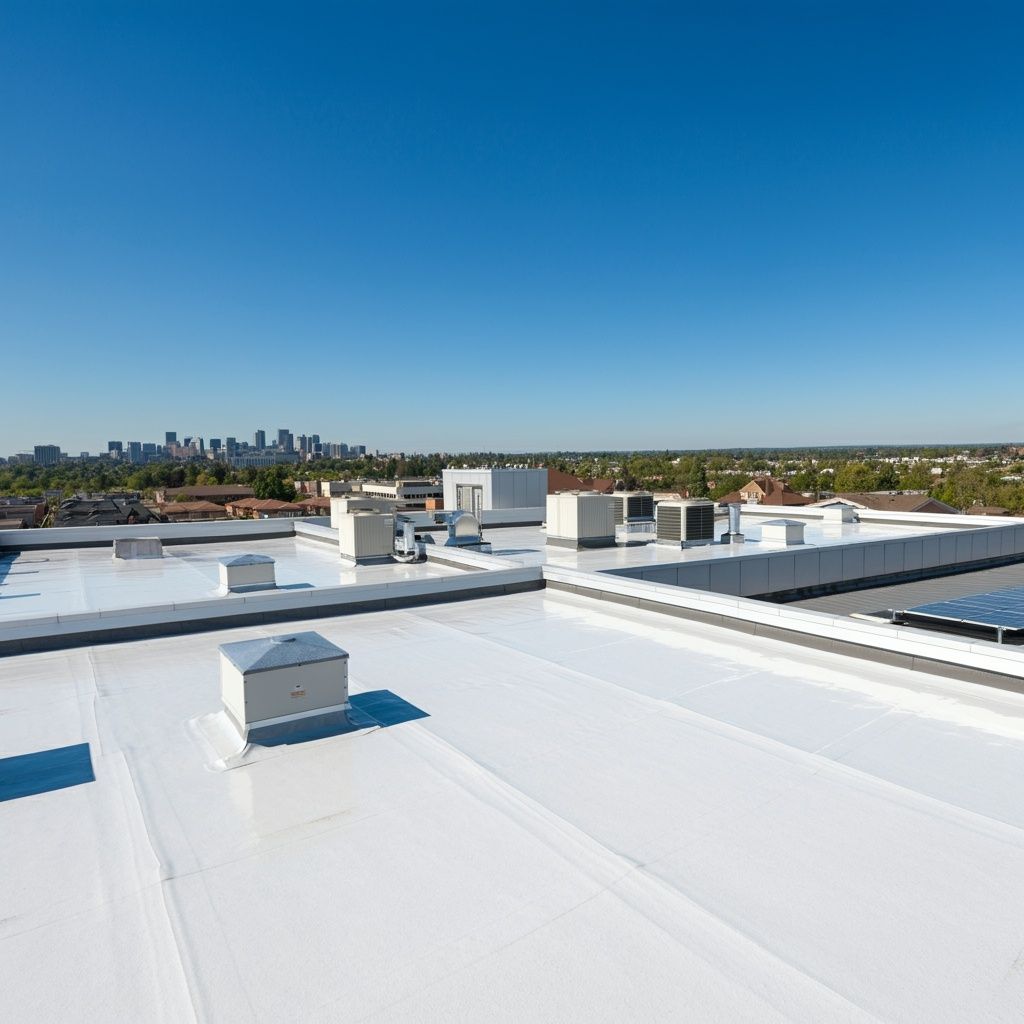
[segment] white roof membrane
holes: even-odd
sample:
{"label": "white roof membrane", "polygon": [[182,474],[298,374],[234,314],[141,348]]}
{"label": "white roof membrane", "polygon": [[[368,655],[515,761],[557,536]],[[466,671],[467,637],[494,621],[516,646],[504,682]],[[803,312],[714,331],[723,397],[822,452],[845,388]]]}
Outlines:
{"label": "white roof membrane", "polygon": [[0,659],[0,757],[88,742],[96,781],[0,803],[0,951],[9,1019],[232,1021],[1017,1020],[1024,1001],[1024,805],[1017,785],[1024,769],[1024,703],[1018,696],[961,684],[550,593],[528,594],[303,623],[350,652],[351,694],[393,694],[427,716],[305,743],[259,749],[232,770],[218,771],[198,723],[219,708],[218,645],[278,633],[258,628]]}

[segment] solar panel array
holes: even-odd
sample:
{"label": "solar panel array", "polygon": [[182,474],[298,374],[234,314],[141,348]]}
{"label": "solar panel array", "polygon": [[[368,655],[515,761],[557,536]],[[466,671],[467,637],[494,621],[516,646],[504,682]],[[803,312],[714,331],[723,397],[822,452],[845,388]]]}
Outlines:
{"label": "solar panel array", "polygon": [[907,614],[948,621],[952,623],[966,623],[1024,631],[1024,587],[1016,587],[994,592],[921,605],[906,610]]}

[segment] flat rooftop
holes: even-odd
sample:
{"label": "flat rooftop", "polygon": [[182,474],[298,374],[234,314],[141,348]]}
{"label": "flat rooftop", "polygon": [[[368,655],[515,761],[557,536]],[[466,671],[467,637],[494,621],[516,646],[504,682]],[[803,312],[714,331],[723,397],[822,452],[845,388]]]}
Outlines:
{"label": "flat rooftop", "polygon": [[[785,519],[782,509],[778,517],[748,516],[743,518],[742,526],[745,542],[740,544],[707,544],[682,549],[677,545],[650,543],[640,545],[577,550],[548,544],[546,531],[538,526],[483,528],[484,539],[491,543],[493,554],[511,558],[523,564],[550,564],[590,571],[596,571],[661,564],[726,559],[785,550],[784,546],[774,543],[761,543],[761,528],[770,518]],[[906,525],[882,523],[824,523],[816,518],[804,521],[804,546],[828,547],[861,542],[950,533],[949,526]],[[715,525],[716,540],[729,530],[727,520],[717,519]]]}
{"label": "flat rooftop", "polygon": [[0,621],[48,615],[130,608],[145,604],[200,600],[219,596],[219,558],[251,552],[272,557],[279,589],[357,585],[458,575],[461,570],[436,563],[353,566],[340,560],[337,546],[298,537],[164,545],[162,559],[114,560],[109,546],[0,553]]}
{"label": "flat rooftop", "polygon": [[653,1020],[790,1021],[1017,1021],[1024,1001],[1024,800],[1024,698],[1006,693],[547,591],[302,623],[349,651],[352,694],[390,693],[417,713],[381,727],[290,746],[255,749],[238,767],[221,771],[205,730],[219,706],[218,644],[273,634],[280,629],[251,628],[0,658],[0,758],[87,744],[94,781],[0,802],[0,941],[5,1014],[10,1020],[393,1021]]}

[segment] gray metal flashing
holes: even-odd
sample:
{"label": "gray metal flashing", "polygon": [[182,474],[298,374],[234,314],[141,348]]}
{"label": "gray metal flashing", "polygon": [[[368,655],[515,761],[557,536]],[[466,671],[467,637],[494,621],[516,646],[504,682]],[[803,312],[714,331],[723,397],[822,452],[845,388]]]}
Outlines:
{"label": "gray metal flashing", "polygon": [[348,659],[348,653],[314,631],[296,633],[224,644],[218,647],[222,654],[240,671],[246,674],[327,661]]}
{"label": "gray metal flashing", "polygon": [[20,654],[109,644],[160,637],[220,631],[237,627],[283,623],[344,616],[378,611],[456,602],[543,589],[545,585],[543,578],[511,583],[484,583],[488,576],[481,575],[482,585],[462,590],[352,601],[341,601],[269,610],[240,611],[235,614],[213,617],[200,613],[194,619],[171,621],[167,620],[141,624],[111,627],[107,625],[110,619],[99,619],[96,628],[87,628],[74,632],[0,640],[0,657],[13,656]]}
{"label": "gray metal flashing", "polygon": [[[83,548],[110,548],[113,538],[98,540],[69,541],[65,540],[53,543],[26,543],[45,530],[11,531],[4,531],[4,543],[0,550],[4,553],[25,553],[48,550],[59,550]],[[251,537],[234,537],[221,534],[159,537],[163,546],[210,543],[245,543],[260,540],[290,538],[296,536],[290,524],[286,529],[263,532]],[[23,539],[24,544],[17,544],[17,539],[6,534],[31,534]],[[279,520],[283,523],[293,523],[295,520]]]}
{"label": "gray metal flashing", "polygon": [[577,550],[585,550],[609,547],[615,547],[616,539],[614,535],[610,535],[602,537],[569,538],[547,535],[546,544],[551,546]]}

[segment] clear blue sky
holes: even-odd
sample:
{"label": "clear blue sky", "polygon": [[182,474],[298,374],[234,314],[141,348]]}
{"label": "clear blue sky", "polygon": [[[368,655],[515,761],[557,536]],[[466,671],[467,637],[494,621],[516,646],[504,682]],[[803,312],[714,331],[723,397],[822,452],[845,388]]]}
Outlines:
{"label": "clear blue sky", "polygon": [[241,437],[282,426],[387,449],[425,450],[677,447],[1024,438],[1024,9],[1019,3],[459,4],[5,3],[0,14],[0,454],[50,440],[75,453],[115,439],[162,440],[163,431]]}

